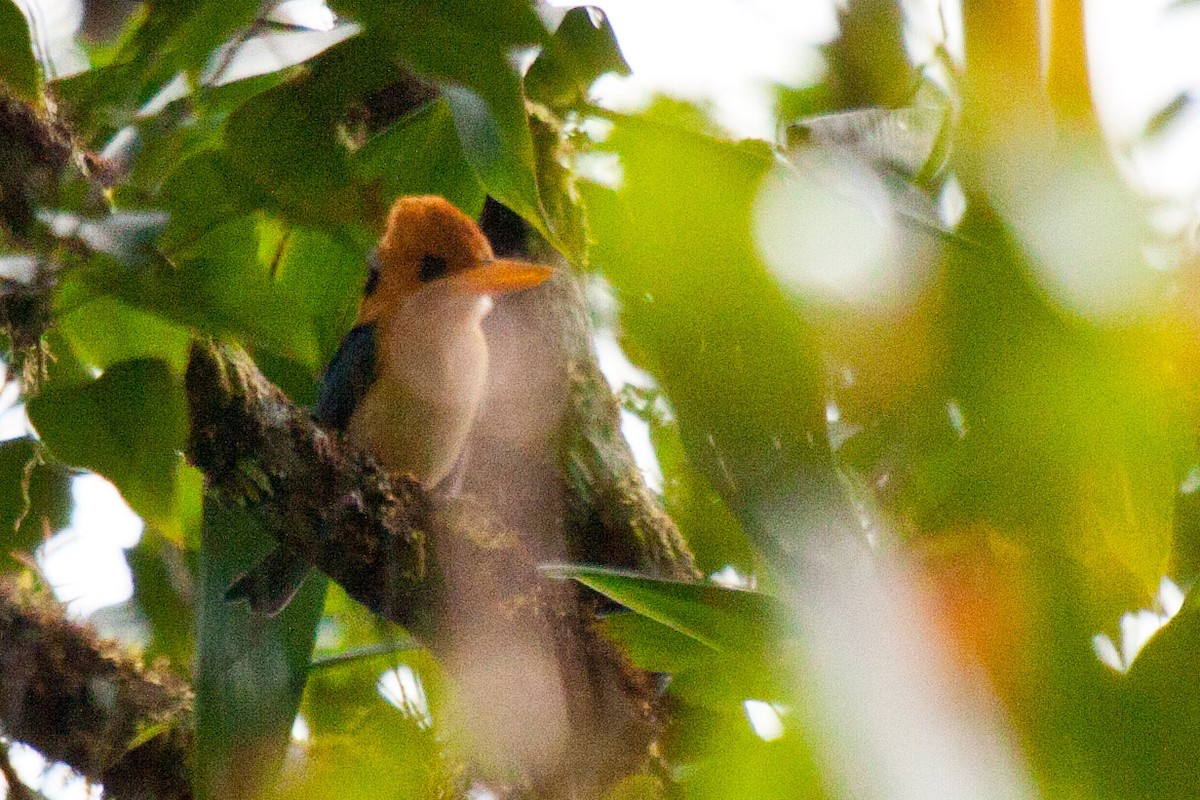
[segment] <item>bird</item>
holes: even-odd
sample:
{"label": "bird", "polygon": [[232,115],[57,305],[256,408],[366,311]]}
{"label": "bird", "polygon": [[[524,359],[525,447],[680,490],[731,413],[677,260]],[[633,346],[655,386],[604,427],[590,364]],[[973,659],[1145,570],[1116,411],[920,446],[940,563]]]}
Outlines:
{"label": "bird", "polygon": [[[551,277],[552,267],[496,258],[486,236],[472,219],[443,197],[427,195],[401,197],[391,208],[380,241],[368,260],[368,270],[358,315],[323,374],[314,411],[317,422],[340,433],[348,442],[372,455],[389,474],[410,474],[428,491],[438,490],[456,472],[485,390],[488,371],[488,348],[481,324],[499,295],[535,287]],[[246,599],[254,611],[273,617],[289,603],[310,566],[286,548],[279,547],[229,586],[227,600]]]}

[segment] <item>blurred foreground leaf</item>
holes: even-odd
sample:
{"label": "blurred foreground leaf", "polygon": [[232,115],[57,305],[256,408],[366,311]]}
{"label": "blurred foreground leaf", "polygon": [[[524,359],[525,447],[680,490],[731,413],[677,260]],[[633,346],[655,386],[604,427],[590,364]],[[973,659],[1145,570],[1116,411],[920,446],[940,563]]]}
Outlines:
{"label": "blurred foreground leaf", "polygon": [[1200,717],[1200,691],[1196,679],[1196,668],[1200,651],[1200,598],[1192,591],[1179,612],[1146,643],[1121,680],[1119,689],[1122,754],[1113,764],[1116,781],[1125,797],[1153,797],[1167,800],[1193,798],[1200,794],[1200,728],[1195,724]]}
{"label": "blurred foreground leaf", "polygon": [[677,415],[686,457],[710,482],[765,557],[780,567],[796,555],[798,543],[817,530],[853,529],[828,446],[824,416],[823,373],[809,329],[758,260],[749,225],[758,190],[773,161],[768,147],[758,142],[731,143],[695,133],[673,108],[663,107],[642,117],[620,117],[602,149],[618,154],[624,177],[618,190],[581,183],[593,239],[591,259],[616,288],[626,344],[634,360],[654,374]]}

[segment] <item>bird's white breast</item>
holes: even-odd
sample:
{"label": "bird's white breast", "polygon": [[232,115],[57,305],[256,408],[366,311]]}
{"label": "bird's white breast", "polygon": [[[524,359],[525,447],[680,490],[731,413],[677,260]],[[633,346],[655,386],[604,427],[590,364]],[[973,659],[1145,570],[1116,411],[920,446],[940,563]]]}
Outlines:
{"label": "bird's white breast", "polygon": [[460,292],[448,281],[436,281],[406,298],[394,313],[378,322],[377,379],[351,418],[348,430],[350,438],[368,450],[390,471],[410,473],[427,486],[437,485],[454,468],[465,444],[485,387],[488,360],[487,347],[480,324],[492,306],[492,298]]}

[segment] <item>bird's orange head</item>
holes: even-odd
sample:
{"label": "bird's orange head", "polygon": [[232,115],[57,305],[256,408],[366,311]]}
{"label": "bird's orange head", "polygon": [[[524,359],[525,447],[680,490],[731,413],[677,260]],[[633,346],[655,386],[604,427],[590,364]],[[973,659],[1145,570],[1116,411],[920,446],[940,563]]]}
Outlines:
{"label": "bird's orange head", "polygon": [[553,273],[549,267],[495,258],[488,240],[473,220],[445,199],[437,196],[402,197],[393,205],[373,260],[358,319],[359,324],[375,321],[409,295],[436,281],[448,281],[463,292],[492,295],[532,287],[546,280]]}

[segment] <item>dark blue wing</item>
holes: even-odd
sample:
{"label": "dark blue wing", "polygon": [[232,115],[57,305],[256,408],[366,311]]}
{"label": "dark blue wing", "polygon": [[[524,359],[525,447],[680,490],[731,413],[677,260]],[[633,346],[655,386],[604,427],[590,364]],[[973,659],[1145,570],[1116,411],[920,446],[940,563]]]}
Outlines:
{"label": "dark blue wing", "polygon": [[376,351],[375,323],[366,323],[355,327],[347,334],[323,375],[315,410],[315,417],[324,424],[334,427],[340,432],[345,430],[355,409],[375,381]]}

